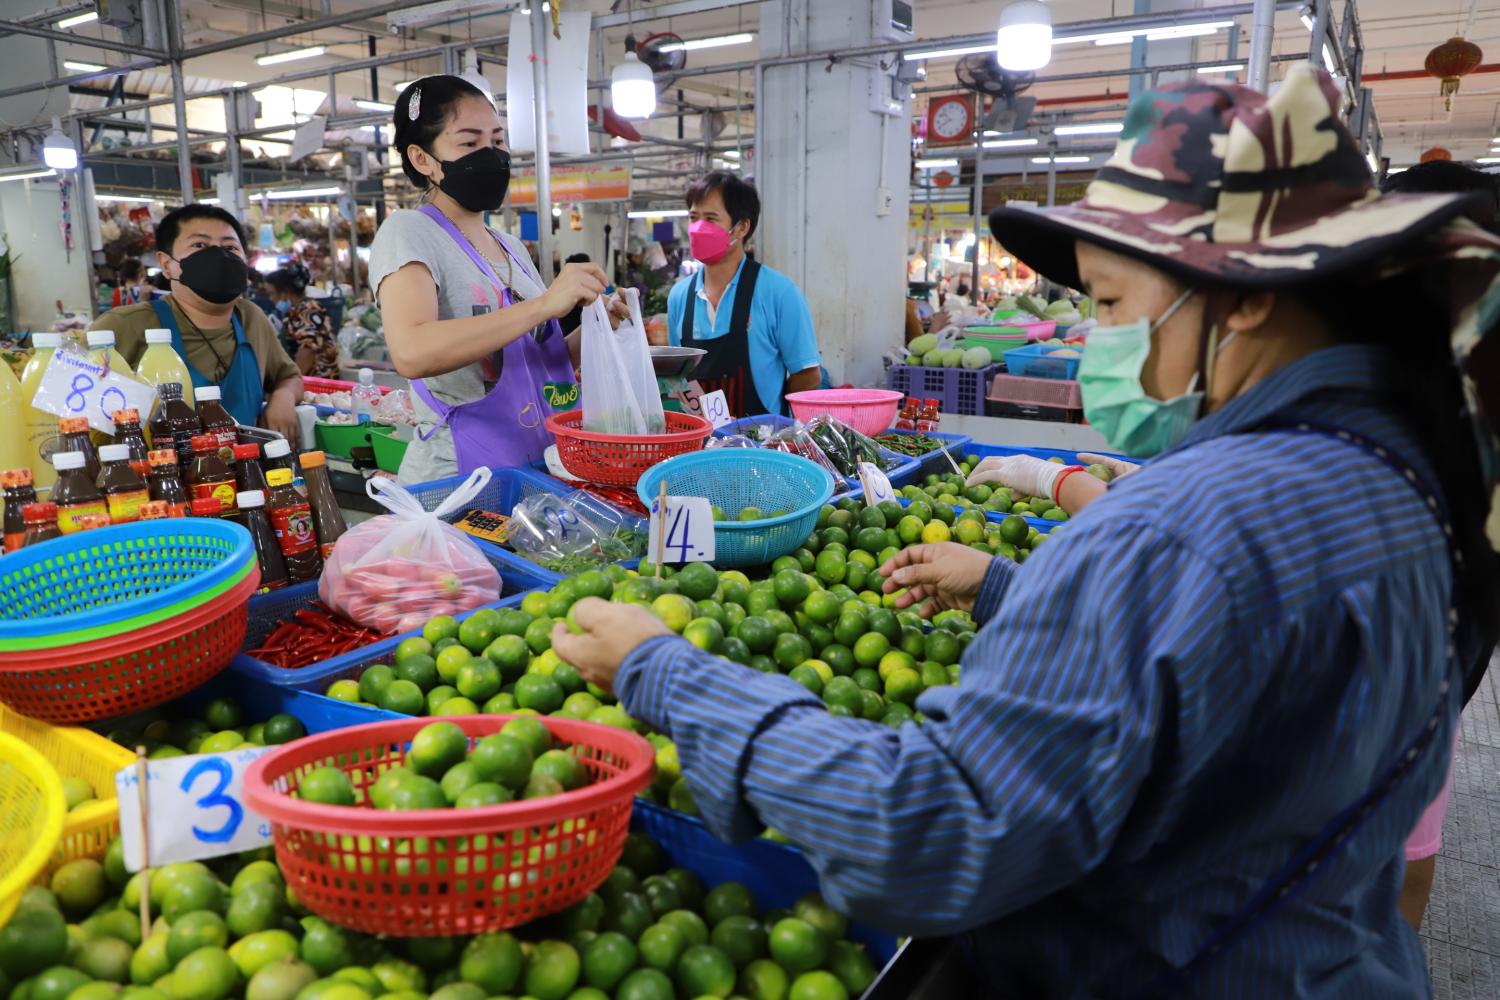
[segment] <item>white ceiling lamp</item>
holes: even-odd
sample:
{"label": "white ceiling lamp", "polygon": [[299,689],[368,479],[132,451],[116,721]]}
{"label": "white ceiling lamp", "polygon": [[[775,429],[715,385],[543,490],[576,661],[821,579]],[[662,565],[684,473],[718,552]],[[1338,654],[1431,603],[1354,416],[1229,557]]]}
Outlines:
{"label": "white ceiling lamp", "polygon": [[995,47],[988,45],[971,46],[908,52],[903,54],[903,61],[915,61],[933,59],[955,58],[970,54],[985,53],[993,51]]}
{"label": "white ceiling lamp", "polygon": [[80,72],[102,72],[107,68],[105,65],[73,60],[64,59],[63,64],[64,68],[74,70]]}
{"label": "white ceiling lamp", "polygon": [[654,76],[650,68],[641,62],[634,51],[627,51],[624,59],[613,71],[611,77],[611,99],[614,112],[626,118],[647,118],[654,112],[657,102],[657,94]]}
{"label": "white ceiling lamp", "polygon": [[286,200],[304,198],[312,198],[336,196],[344,193],[342,188],[334,186],[294,189],[268,189],[252,193],[272,200]]}
{"label": "white ceiling lamp", "polygon": [[390,113],[394,111],[394,105],[383,102],[360,98],[356,98],[351,102],[357,107],[366,110],[386,113]]}
{"label": "white ceiling lamp", "polygon": [[1234,63],[1221,65],[1198,67],[1194,72],[1200,75],[1209,74],[1221,74],[1234,73],[1242,71],[1246,68],[1244,63]]}
{"label": "white ceiling lamp", "polygon": [[755,40],[755,33],[741,32],[727,35],[685,40],[680,43],[674,43],[661,46],[660,51],[665,52],[680,51],[693,51],[705,49],[746,44]]}
{"label": "white ceiling lamp", "polygon": [[44,141],[42,153],[43,161],[52,170],[72,170],[78,166],[78,150],[70,139],[62,132],[60,118],[52,117],[52,129]]}
{"label": "white ceiling lamp", "polygon": [[981,145],[985,149],[1001,149],[1029,147],[1038,145],[1040,141],[1036,138],[1020,138],[1016,139],[1003,139],[982,141]]}
{"label": "white ceiling lamp", "polygon": [[1138,36],[1144,36],[1149,40],[1159,40],[1177,37],[1196,37],[1205,36],[1233,26],[1235,22],[1227,20],[1206,20],[1175,25],[1167,27],[1129,29],[1124,31],[1092,32],[1064,35],[1054,38],[1054,46],[1089,43],[1120,44]]}
{"label": "white ceiling lamp", "polygon": [[1040,164],[1044,165],[1049,163],[1064,164],[1078,164],[1090,162],[1090,156],[1061,156],[1051,157],[1041,156],[1032,158],[1031,162],[1035,164]]}
{"label": "white ceiling lamp", "polygon": [[1016,0],[1001,11],[996,43],[996,56],[1001,68],[1014,71],[1029,71],[1042,68],[1050,62],[1052,39],[1051,11],[1039,0]]}
{"label": "white ceiling lamp", "polygon": [[324,55],[326,51],[326,46],[320,45],[313,46],[257,56],[256,61],[259,66],[266,66],[300,60]]}
{"label": "white ceiling lamp", "polygon": [[1054,130],[1055,134],[1061,136],[1108,134],[1119,134],[1123,128],[1123,123],[1095,122],[1097,123],[1083,123],[1071,125],[1059,125]]}
{"label": "white ceiling lamp", "polygon": [[131,195],[99,193],[95,195],[95,201],[107,203],[131,203],[150,204],[158,202],[160,199],[153,197]]}
{"label": "white ceiling lamp", "polygon": [[920,169],[940,169],[957,167],[960,162],[956,159],[931,158],[929,159],[920,159],[916,161],[916,167]]}
{"label": "white ceiling lamp", "polygon": [[645,210],[629,211],[626,216],[631,219],[649,219],[686,217],[689,213],[687,209],[656,209],[654,210]]}
{"label": "white ceiling lamp", "polygon": [[60,30],[65,30],[98,20],[99,16],[97,10],[95,10],[65,18],[55,22],[55,27]]}

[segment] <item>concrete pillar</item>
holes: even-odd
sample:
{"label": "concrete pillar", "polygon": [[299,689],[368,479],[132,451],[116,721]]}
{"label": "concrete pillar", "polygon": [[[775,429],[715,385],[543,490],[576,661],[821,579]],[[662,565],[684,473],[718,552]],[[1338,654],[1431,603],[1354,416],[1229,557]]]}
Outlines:
{"label": "concrete pillar", "polygon": [[[835,383],[879,384],[882,379],[881,355],[901,343],[904,323],[905,249],[909,194],[909,99],[897,105],[893,116],[874,110],[889,103],[890,83],[877,58],[764,67],[756,99],[760,133],[755,138],[754,178],[762,200],[761,224],[750,246],[762,262],[787,275],[802,289],[810,304],[823,361]],[[770,0],[761,6],[760,47],[764,59],[880,43],[889,37],[874,32],[887,23],[866,0]]]}

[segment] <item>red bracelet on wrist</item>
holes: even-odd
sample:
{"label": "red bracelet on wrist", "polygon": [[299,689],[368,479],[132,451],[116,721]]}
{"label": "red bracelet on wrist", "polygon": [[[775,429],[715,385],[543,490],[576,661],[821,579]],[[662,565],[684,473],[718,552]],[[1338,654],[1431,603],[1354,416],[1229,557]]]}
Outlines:
{"label": "red bracelet on wrist", "polygon": [[1080,465],[1070,466],[1063,470],[1053,484],[1052,495],[1051,499],[1056,504],[1061,506],[1060,499],[1060,492],[1063,484],[1068,477],[1076,473],[1086,471],[1085,467]]}

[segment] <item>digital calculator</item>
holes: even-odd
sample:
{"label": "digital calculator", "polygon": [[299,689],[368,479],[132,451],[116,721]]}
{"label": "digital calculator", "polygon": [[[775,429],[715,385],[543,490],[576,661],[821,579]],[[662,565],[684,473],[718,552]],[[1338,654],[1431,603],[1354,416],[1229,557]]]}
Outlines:
{"label": "digital calculator", "polygon": [[478,509],[471,509],[455,524],[459,529],[470,535],[503,545],[507,538],[507,525],[509,518],[505,515]]}

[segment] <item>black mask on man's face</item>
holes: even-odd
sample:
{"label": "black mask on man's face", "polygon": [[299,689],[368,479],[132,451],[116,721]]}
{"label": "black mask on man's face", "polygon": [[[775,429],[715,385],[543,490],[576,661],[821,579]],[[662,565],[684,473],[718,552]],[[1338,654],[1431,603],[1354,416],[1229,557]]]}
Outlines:
{"label": "black mask on man's face", "polygon": [[457,160],[439,161],[443,169],[443,176],[436,186],[466,210],[472,212],[495,211],[501,206],[506,194],[510,177],[510,157],[508,152],[492,146],[477,149]]}
{"label": "black mask on man's face", "polygon": [[225,247],[211,246],[196,251],[178,260],[181,267],[181,275],[177,280],[206,301],[221,305],[231,303],[244,294],[248,286],[248,266],[242,257]]}

